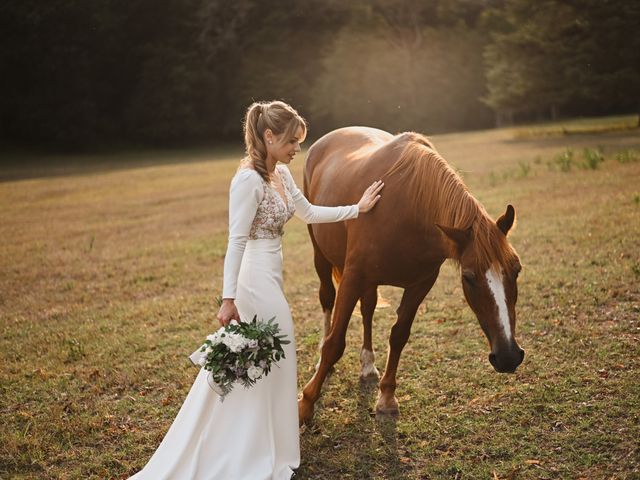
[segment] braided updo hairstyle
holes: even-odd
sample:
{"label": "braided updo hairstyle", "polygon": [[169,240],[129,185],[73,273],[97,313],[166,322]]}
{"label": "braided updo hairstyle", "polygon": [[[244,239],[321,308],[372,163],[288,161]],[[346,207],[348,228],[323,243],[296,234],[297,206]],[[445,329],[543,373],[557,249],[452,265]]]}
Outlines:
{"label": "braided updo hairstyle", "polygon": [[254,102],[247,110],[244,122],[244,131],[246,154],[244,161],[251,165],[267,183],[271,180],[266,166],[267,148],[264,139],[265,130],[269,129],[276,135],[286,134],[281,138],[286,140],[295,134],[300,127],[303,131],[303,136],[306,135],[307,127],[305,120],[300,116],[296,110],[289,105],[281,101],[273,101],[269,102]]}

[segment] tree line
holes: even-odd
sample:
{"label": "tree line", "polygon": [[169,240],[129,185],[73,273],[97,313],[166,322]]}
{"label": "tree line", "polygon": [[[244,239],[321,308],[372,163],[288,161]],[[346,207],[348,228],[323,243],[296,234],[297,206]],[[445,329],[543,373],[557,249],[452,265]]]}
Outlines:
{"label": "tree line", "polygon": [[355,124],[375,126],[392,131],[415,130],[429,133],[490,127],[499,124],[576,115],[589,115],[639,111],[640,103],[640,36],[635,32],[640,22],[640,2],[621,0],[323,0],[263,2],[255,0],[81,0],[5,0],[0,8],[0,86],[0,139],[3,143],[75,148],[115,145],[186,145],[238,138],[245,106],[257,99],[282,99],[294,105],[310,121],[312,137],[341,126]]}

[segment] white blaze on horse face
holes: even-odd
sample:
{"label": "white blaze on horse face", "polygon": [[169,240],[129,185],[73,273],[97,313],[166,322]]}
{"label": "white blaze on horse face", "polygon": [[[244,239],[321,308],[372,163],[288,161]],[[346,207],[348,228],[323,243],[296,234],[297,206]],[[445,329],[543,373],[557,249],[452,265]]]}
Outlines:
{"label": "white blaze on horse face", "polygon": [[506,340],[511,340],[511,331],[509,315],[506,300],[505,290],[502,278],[503,278],[502,269],[498,272],[492,268],[490,268],[485,275],[490,290],[498,307],[499,321],[503,331]]}

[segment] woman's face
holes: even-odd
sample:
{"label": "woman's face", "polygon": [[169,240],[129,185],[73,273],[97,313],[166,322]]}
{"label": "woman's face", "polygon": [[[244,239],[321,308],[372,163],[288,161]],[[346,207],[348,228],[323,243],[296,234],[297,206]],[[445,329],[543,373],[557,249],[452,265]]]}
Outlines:
{"label": "woman's face", "polygon": [[272,134],[269,130],[266,134],[267,155],[275,163],[280,162],[288,165],[292,161],[294,157],[300,150],[300,143],[304,135],[304,130],[300,127],[295,134],[288,138],[285,138],[285,134],[278,135]]}

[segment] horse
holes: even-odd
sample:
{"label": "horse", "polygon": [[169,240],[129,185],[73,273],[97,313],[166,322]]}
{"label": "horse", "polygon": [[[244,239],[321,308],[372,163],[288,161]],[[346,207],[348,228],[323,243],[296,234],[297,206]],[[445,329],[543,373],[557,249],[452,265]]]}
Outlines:
{"label": "horse", "polygon": [[[380,414],[399,414],[399,405],[395,396],[397,367],[418,308],[434,284],[445,259],[452,259],[459,267],[464,295],[490,345],[489,362],[498,373],[513,373],[522,362],[525,354],[515,339],[517,288],[517,278],[521,268],[520,258],[506,238],[515,221],[515,209],[509,204],[504,214],[494,221],[479,202],[472,196],[459,176],[440,155],[427,137],[416,132],[405,132],[394,136],[386,131],[365,127],[347,127],[330,132],[318,140],[309,148],[304,168],[303,191],[311,203],[331,206],[357,203],[361,192],[375,180],[383,179],[382,200],[368,213],[344,222],[308,225],[314,252],[314,265],[320,281],[319,298],[324,315],[324,329],[320,359],[313,377],[305,386],[298,404],[300,424],[307,423],[311,418],[325,378],[344,352],[347,327],[352,313],[359,299],[363,323],[363,342],[361,352],[361,378],[378,380],[379,374],[375,367],[371,335],[373,313],[378,300],[377,293],[379,284],[404,288],[395,323],[391,328],[386,366],[380,382],[376,411]],[[332,276],[339,280],[337,295]]]}

